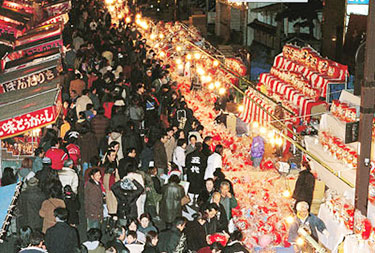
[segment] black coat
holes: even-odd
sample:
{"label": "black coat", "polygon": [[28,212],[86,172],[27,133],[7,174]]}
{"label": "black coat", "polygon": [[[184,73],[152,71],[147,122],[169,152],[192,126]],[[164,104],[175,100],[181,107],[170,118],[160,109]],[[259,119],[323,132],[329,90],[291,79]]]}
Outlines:
{"label": "black coat", "polygon": [[135,180],[132,181],[136,187],[136,189],[131,191],[125,190],[121,188],[121,180],[120,180],[113,185],[111,189],[114,194],[115,195],[118,202],[117,212],[117,216],[121,219],[136,218],[138,217],[137,207],[136,202],[137,200],[144,190],[144,189],[140,183],[139,183]]}
{"label": "black coat", "polygon": [[188,192],[191,193],[198,194],[202,191],[202,187],[204,187],[204,177],[206,166],[206,162],[205,157],[200,151],[196,150],[186,156],[186,163],[187,179],[190,183]]}
{"label": "black coat", "polygon": [[214,189],[210,192],[207,191],[206,188],[204,188],[199,195],[197,201],[198,206],[199,206],[201,211],[203,211],[203,210],[207,205],[212,196],[215,191],[215,189]]}
{"label": "black coat", "polygon": [[187,244],[187,239],[186,235],[180,232],[176,227],[173,227],[169,230],[167,230],[160,233],[159,236],[158,248],[160,252],[173,253],[183,253],[187,252],[188,249]]}
{"label": "black coat", "polygon": [[112,247],[115,248],[117,253],[130,253],[130,252],[126,247],[120,240],[116,239],[115,239],[111,241],[110,241],[106,244],[106,248]]}
{"label": "black coat", "polygon": [[158,253],[160,252],[158,248],[154,246],[149,246],[151,245],[146,244],[143,251],[141,252],[144,253]]}
{"label": "black coat", "polygon": [[158,139],[154,145],[154,164],[156,168],[161,169],[167,169],[168,161],[166,150],[164,144],[159,140]]}
{"label": "black coat", "polygon": [[79,223],[79,216],[78,212],[80,209],[80,204],[79,200],[77,196],[75,196],[71,198],[65,198],[64,201],[67,209],[69,213],[68,219],[68,223],[78,225]]}
{"label": "black coat", "polygon": [[160,216],[163,221],[168,223],[172,223],[175,219],[176,217],[181,216],[182,216],[182,211],[181,200],[185,194],[183,187],[175,183],[168,183],[167,185],[163,186],[162,191],[162,199],[160,205]]}
{"label": "black coat", "polygon": [[292,197],[298,201],[306,201],[311,207],[311,205],[315,183],[315,178],[311,172],[307,170],[302,170],[299,174],[298,178],[296,182],[295,189]]}
{"label": "black coat", "polygon": [[185,233],[187,237],[187,245],[189,250],[192,250],[197,251],[202,248],[207,246],[206,237],[205,226],[200,224],[197,220],[193,220],[195,221],[189,221],[186,226],[185,231]]}
{"label": "black coat", "polygon": [[18,199],[17,206],[19,211],[19,215],[17,218],[17,224],[21,227],[26,226],[30,226],[34,230],[41,230],[43,223],[43,219],[39,215],[39,211],[41,207],[42,203],[46,198],[44,194],[38,186],[28,186],[25,191],[21,192],[21,193]]}
{"label": "black coat", "polygon": [[210,148],[208,144],[204,143],[202,145],[202,151],[201,151],[205,158],[206,164],[207,162],[207,160],[209,156],[213,153]]}
{"label": "black coat", "polygon": [[47,249],[49,253],[58,253],[75,252],[75,249],[79,247],[79,243],[77,230],[64,222],[57,222],[53,227],[49,228],[46,232],[45,238],[45,242]]}
{"label": "black coat", "polygon": [[122,136],[122,148],[124,155],[124,157],[128,155],[126,153],[128,148],[135,148],[136,150],[137,157],[139,156],[142,151],[143,147],[143,142],[139,134],[134,130],[127,129]]}

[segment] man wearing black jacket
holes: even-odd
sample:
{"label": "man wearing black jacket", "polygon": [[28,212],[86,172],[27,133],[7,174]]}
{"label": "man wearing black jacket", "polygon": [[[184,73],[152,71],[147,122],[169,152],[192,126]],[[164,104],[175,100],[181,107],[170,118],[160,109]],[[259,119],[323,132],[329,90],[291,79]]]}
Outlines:
{"label": "man wearing black jacket", "polygon": [[190,184],[189,187],[188,191],[190,199],[195,203],[204,186],[204,177],[206,166],[206,161],[205,156],[201,153],[202,148],[202,144],[200,143],[196,143],[196,148],[193,152],[188,154],[186,158],[186,165],[187,179]]}
{"label": "man wearing black jacket", "polygon": [[46,232],[45,238],[45,242],[48,252],[52,253],[56,253],[75,252],[79,246],[78,234],[76,229],[67,224],[68,212],[65,208],[56,208],[54,211],[54,215],[56,219],[56,223],[53,227],[49,228]]}

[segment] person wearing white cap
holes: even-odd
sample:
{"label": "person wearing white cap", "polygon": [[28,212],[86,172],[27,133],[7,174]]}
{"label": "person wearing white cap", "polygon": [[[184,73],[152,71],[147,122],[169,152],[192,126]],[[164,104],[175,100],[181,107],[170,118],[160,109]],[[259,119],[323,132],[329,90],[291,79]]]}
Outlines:
{"label": "person wearing white cap", "polygon": [[318,235],[317,231],[318,231],[328,237],[329,234],[323,221],[319,218],[313,214],[309,213],[309,205],[306,201],[301,201],[296,205],[297,213],[293,222],[290,227],[288,241],[293,244],[295,244],[297,240],[298,236],[298,230],[301,228],[305,229],[316,241],[318,239]]}

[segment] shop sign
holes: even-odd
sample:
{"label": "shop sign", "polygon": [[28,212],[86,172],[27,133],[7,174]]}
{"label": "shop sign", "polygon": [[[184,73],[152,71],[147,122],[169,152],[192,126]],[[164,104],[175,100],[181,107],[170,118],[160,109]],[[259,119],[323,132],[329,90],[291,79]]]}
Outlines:
{"label": "shop sign", "polygon": [[57,116],[56,106],[50,106],[50,107],[42,109],[26,114],[16,117],[0,122],[0,139],[7,138],[21,134],[24,132],[32,130],[32,129],[45,126],[54,122]]}
{"label": "shop sign", "polygon": [[50,49],[59,47],[63,47],[63,43],[62,39],[59,39],[57,40],[43,44],[35,46],[36,47],[29,48],[25,50],[26,55],[29,56],[36,54],[34,53],[39,53],[50,50]]}
{"label": "shop sign", "polygon": [[57,69],[56,68],[52,68],[52,69],[43,70],[43,71],[29,75],[1,84],[0,91],[0,93],[3,93],[16,90],[25,89],[27,88],[36,86],[52,80],[57,77],[58,73]]}

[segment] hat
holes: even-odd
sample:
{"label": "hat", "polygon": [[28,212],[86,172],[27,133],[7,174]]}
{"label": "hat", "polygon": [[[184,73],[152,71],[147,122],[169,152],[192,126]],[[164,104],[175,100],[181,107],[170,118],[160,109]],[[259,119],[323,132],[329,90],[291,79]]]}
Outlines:
{"label": "hat", "polygon": [[42,159],[42,163],[45,164],[52,164],[52,162],[50,158],[49,157],[45,157]]}
{"label": "hat", "polygon": [[37,178],[33,177],[28,180],[27,181],[27,186],[32,186],[30,187],[34,186],[37,186],[39,182],[39,180]]}
{"label": "hat", "polygon": [[154,161],[150,161],[149,164],[149,168],[153,168],[154,166]]}
{"label": "hat", "polygon": [[136,188],[134,184],[131,179],[127,178],[123,178],[121,182],[120,181],[120,185],[121,189],[126,190],[134,190]]}

